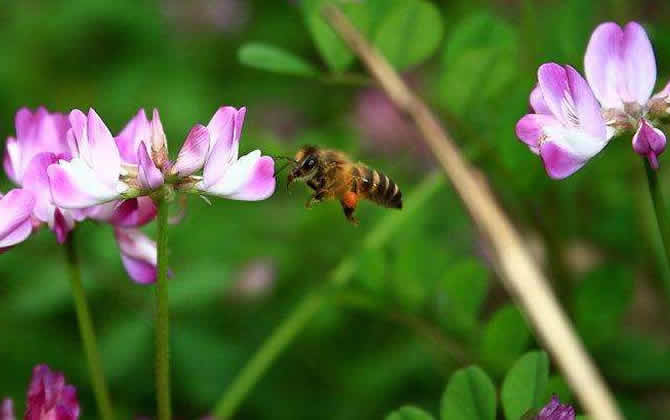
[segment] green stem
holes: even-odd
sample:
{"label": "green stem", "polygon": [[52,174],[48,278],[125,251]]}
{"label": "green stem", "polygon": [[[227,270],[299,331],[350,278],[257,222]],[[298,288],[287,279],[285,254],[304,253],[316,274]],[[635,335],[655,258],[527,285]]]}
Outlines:
{"label": "green stem", "polygon": [[[214,417],[218,419],[229,419],[247,395],[279,355],[304,328],[307,324],[325,303],[329,302],[334,290],[337,290],[347,284],[357,268],[357,259],[353,256],[349,256],[341,261],[331,273],[327,285],[307,296],[266,340],[261,347],[233,381],[215,407],[213,413]],[[435,173],[426,177],[406,200],[407,205],[403,211],[389,213],[366,237],[363,244],[364,249],[375,250],[384,245],[391,236],[414,212],[425,204],[444,184],[444,177],[439,173]]]}
{"label": "green stem", "polygon": [[[670,225],[666,217],[667,213],[665,204],[659,184],[656,170],[652,168],[647,160],[643,158],[651,197],[661,241],[664,249],[667,266],[670,266]],[[667,295],[670,299],[670,279],[666,276],[662,276]]]}
{"label": "green stem", "polygon": [[96,339],[85,293],[82,283],[80,265],[78,255],[76,251],[73,232],[69,233],[69,237],[65,244],[66,254],[75,309],[80,333],[91,379],[94,393],[100,416],[103,420],[110,420],[114,419],[113,411],[109,392],[106,383],[100,355],[97,346]]}
{"label": "green stem", "polygon": [[168,259],[168,202],[161,197],[158,201],[158,215],[157,219],[158,227],[157,250],[157,281],[155,289],[156,297],[156,322],[155,329],[156,377],[157,411],[159,420],[171,420],[171,413],[169,367],[169,320],[167,275]]}

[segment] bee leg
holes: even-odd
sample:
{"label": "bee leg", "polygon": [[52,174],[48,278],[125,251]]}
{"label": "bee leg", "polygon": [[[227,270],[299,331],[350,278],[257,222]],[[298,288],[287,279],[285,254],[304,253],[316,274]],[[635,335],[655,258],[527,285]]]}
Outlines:
{"label": "bee leg", "polygon": [[311,196],[309,200],[306,202],[305,207],[309,210],[313,205],[323,201],[327,193],[325,190],[319,190],[321,191],[316,191],[313,196]]}
{"label": "bee leg", "polygon": [[358,200],[358,194],[351,192],[345,194],[341,201],[340,201],[346,218],[355,225],[358,225],[359,223],[358,219],[354,215],[354,214]]}

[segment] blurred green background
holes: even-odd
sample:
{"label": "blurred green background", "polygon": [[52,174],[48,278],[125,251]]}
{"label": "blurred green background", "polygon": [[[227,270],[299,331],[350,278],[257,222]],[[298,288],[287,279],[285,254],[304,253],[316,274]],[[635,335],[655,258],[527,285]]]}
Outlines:
{"label": "blurred green background", "polygon": [[[407,402],[437,414],[447,379],[454,370],[476,362],[500,385],[506,371],[522,353],[539,346],[492,271],[485,245],[447,184],[405,218],[392,215],[394,231],[378,249],[368,250],[362,244],[389,211],[363,203],[358,212],[360,227],[348,225],[337,202],[303,209],[309,192],[299,185],[286,192],[282,175],[275,195],[267,201],[250,203],[214,199],[213,206],[189,197],[184,220],[171,227],[170,264],[175,274],[170,287],[174,411],[184,420],[204,416],[267,337],[310,292],[328,282],[328,273],[347,257],[355,269],[347,285],[329,294],[321,309],[244,399],[235,419],[378,419]],[[630,419],[666,419],[670,410],[670,288],[670,272],[662,259],[641,162],[631,150],[630,139],[617,139],[582,170],[562,182],[549,181],[539,160],[514,137],[514,124],[525,112],[538,65],[549,60],[581,68],[589,33],[603,20],[643,22],[655,46],[660,88],[670,76],[670,3],[662,1],[502,0],[496,1],[456,0],[432,3],[439,12],[437,24],[423,25],[409,20],[398,37],[393,26],[375,30],[384,49],[437,112],[459,144],[488,178],[494,191],[531,244],[588,347]],[[411,125],[395,113],[385,97],[359,77],[331,77],[328,68],[346,68],[314,42],[301,2],[256,0],[70,1],[9,0],[0,9],[0,128],[3,138],[14,133],[13,118],[18,107],[46,105],[52,111],[94,107],[116,134],[139,107],[159,108],[173,155],[194,123],[206,123],[219,105],[248,106],[241,152],[260,148],[268,153],[290,155],[303,143],[339,148],[392,176],[407,197],[436,166]],[[94,419],[96,410],[80,346],[64,262],[64,251],[44,228],[26,242],[0,257],[0,396],[13,396],[20,414],[33,364],[44,362],[63,372],[78,389],[85,419]],[[87,222],[78,226],[76,234],[87,288],[107,374],[120,419],[153,414],[152,288],[131,283],[123,270],[110,227]],[[271,44],[302,57],[325,76],[302,78],[259,70],[239,64],[238,49],[249,42]],[[553,391],[572,402],[571,394],[553,367],[545,398]],[[660,177],[670,186],[668,163],[662,156]],[[364,75],[361,65],[353,61],[346,74]],[[12,188],[3,176],[0,191]]]}

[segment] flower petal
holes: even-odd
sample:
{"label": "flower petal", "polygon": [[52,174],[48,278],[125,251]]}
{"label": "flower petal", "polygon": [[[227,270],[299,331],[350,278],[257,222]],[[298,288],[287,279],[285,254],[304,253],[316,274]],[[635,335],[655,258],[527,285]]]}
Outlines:
{"label": "flower petal", "polygon": [[655,57],[651,43],[643,27],[635,22],[631,22],[624,26],[622,47],[623,69],[623,76],[627,87],[626,91],[627,97],[623,98],[625,102],[636,102],[641,105],[645,105],[651,96],[656,80],[656,62]]}
{"label": "flower petal", "polygon": [[157,252],[156,243],[144,235],[141,231],[134,229],[115,228],[115,233],[116,239],[120,249],[122,261],[125,268],[132,280],[141,284],[147,284],[155,282],[157,273],[156,269],[157,257]]}
{"label": "flower petal", "polygon": [[625,88],[623,84],[624,68],[622,48],[624,37],[624,32],[616,23],[608,22],[600,25],[596,28],[591,36],[585,55],[585,76],[596,97],[604,108],[623,108],[621,95]]}
{"label": "flower petal", "polygon": [[540,114],[552,114],[546,103],[542,94],[542,92],[539,86],[536,86],[532,91],[530,95],[530,105],[534,112]]}
{"label": "flower petal", "polygon": [[554,63],[545,63],[538,68],[538,85],[540,88],[547,107],[556,118],[560,120],[562,124],[570,124],[569,115],[566,115],[565,105],[566,97],[570,92],[566,70],[564,67]]}
{"label": "flower petal", "polygon": [[34,214],[41,222],[49,222],[53,216],[54,206],[52,202],[49,180],[47,172],[48,167],[58,161],[56,155],[52,153],[40,153],[34,157],[26,169],[23,181],[23,187],[34,194],[36,201],[34,210]]}
{"label": "flower petal", "polygon": [[113,187],[100,180],[97,173],[80,158],[74,158],[69,162],[61,160],[58,164],[50,165],[47,171],[49,178],[52,201],[56,206],[63,208],[84,208],[111,201],[119,197],[127,186],[119,182]]}
{"label": "flower petal", "polygon": [[137,149],[141,141],[149,141],[151,134],[151,126],[148,120],[144,109],[140,109],[137,113],[127,124],[115,139],[120,155],[122,162],[130,164],[137,164]]}
{"label": "flower petal", "polygon": [[12,246],[26,239],[32,231],[32,225],[31,216],[35,203],[35,197],[30,191],[23,189],[15,189],[10,191],[0,199],[0,248]]}
{"label": "flower petal", "polygon": [[14,417],[13,402],[10,398],[5,398],[0,405],[0,420],[16,420],[15,415]]}
{"label": "flower petal", "polygon": [[120,158],[119,151],[113,138],[110,131],[96,112],[91,108],[88,113],[87,126],[87,133],[91,156],[91,167],[94,168],[100,180],[108,185],[115,185],[118,180],[120,173]]}
{"label": "flower petal", "polygon": [[516,134],[521,141],[528,145],[531,151],[536,154],[539,154],[539,145],[541,138],[545,135],[543,130],[549,126],[556,125],[560,125],[560,123],[557,119],[550,115],[540,114],[527,114],[519,120],[516,126]]}
{"label": "flower petal", "polygon": [[152,114],[151,129],[151,148],[154,153],[164,153],[166,157],[168,152],[166,136],[164,132],[163,126],[157,109],[154,109]]}
{"label": "flower petal", "polygon": [[187,176],[194,173],[203,167],[206,158],[209,150],[210,138],[208,128],[200,124],[196,124],[190,131],[180,151],[177,159],[172,169],[173,173],[179,176]]}
{"label": "flower petal", "polygon": [[219,181],[237,158],[238,146],[235,141],[235,124],[236,110],[231,107],[221,107],[215,114],[207,127],[209,131],[210,143],[210,148],[208,156],[204,165],[203,179],[204,185],[208,187],[213,185]]}
{"label": "flower petal", "polygon": [[113,210],[106,219],[107,222],[119,227],[136,227],[145,225],[154,219],[157,211],[156,206],[151,198],[144,196],[123,201],[121,204],[116,203]]}
{"label": "flower petal", "polygon": [[20,163],[21,161],[20,147],[15,137],[8,137],[6,141],[5,152],[3,158],[3,167],[8,177],[16,184],[20,185],[22,176]]}
{"label": "flower petal", "polygon": [[70,231],[74,228],[74,221],[71,216],[67,213],[63,213],[60,209],[56,208],[53,215],[53,225],[52,229],[56,235],[57,240],[59,244],[63,244],[66,240]]}
{"label": "flower petal", "polygon": [[138,148],[137,153],[139,165],[138,166],[138,180],[141,188],[146,189],[153,190],[160,187],[164,182],[164,178],[162,173],[156,166],[149,154],[145,143],[141,142]]}
{"label": "flower petal", "polygon": [[562,179],[571,175],[582,167],[587,161],[578,157],[554,143],[550,142],[545,142],[540,147],[540,153],[547,173],[551,178],[558,179]]}
{"label": "flower petal", "polygon": [[261,152],[257,150],[242,157],[233,164],[220,181],[208,188],[203,190],[207,193],[232,199],[253,201],[266,199],[273,194],[275,187],[276,181],[274,177],[274,162],[269,156],[261,157]]}
{"label": "flower petal", "polygon": [[566,66],[566,72],[568,83],[570,96],[574,104],[577,120],[579,127],[594,138],[603,139],[607,138],[607,129],[601,113],[601,109],[592,91],[587,83],[584,79],[575,69],[570,66]]}

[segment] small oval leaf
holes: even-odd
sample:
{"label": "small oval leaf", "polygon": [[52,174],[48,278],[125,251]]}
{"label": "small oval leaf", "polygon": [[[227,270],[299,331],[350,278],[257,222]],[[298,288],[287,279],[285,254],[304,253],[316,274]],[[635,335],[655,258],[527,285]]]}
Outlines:
{"label": "small oval leaf", "polygon": [[476,366],[472,366],[456,371],[451,377],[441,401],[441,418],[445,420],[495,420],[496,408],[496,392],[494,384],[485,372],[480,368]]}
{"label": "small oval leaf", "polygon": [[520,358],[512,367],[507,374],[502,385],[501,396],[503,410],[507,420],[516,420],[533,408],[540,408],[543,403],[542,399],[547,385],[549,374],[549,362],[547,354],[543,352],[529,352]]}
{"label": "small oval leaf", "polygon": [[416,407],[410,406],[405,406],[393,412],[386,417],[386,420],[434,420],[433,416],[421,409]]}
{"label": "small oval leaf", "polygon": [[259,43],[249,43],[244,45],[239,49],[238,56],[241,63],[246,65],[252,67],[272,72],[307,77],[314,77],[318,75],[318,71],[310,64],[301,58],[287,51],[275,46]]}
{"label": "small oval leaf", "polygon": [[443,27],[442,18],[439,11],[435,5],[424,0],[408,0],[399,4],[385,17],[376,34],[374,42],[379,49],[395,67],[402,70],[418,64],[430,57],[437,49],[443,37]]}

